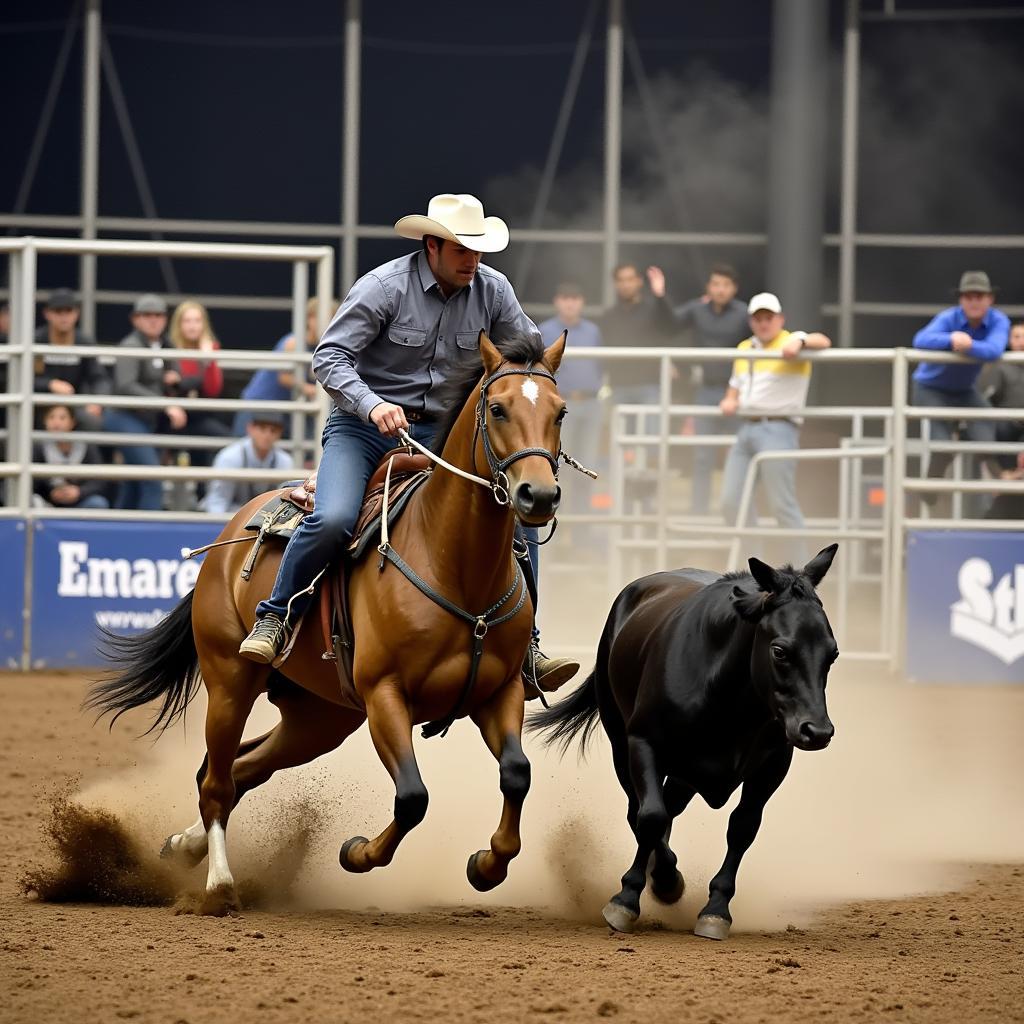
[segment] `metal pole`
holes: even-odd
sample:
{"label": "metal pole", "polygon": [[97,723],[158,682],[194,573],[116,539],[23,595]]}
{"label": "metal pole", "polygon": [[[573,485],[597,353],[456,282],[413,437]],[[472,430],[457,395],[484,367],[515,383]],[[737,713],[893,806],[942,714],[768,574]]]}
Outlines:
{"label": "metal pole", "polygon": [[342,194],[342,243],[340,293],[344,294],[356,280],[357,270],[358,185],[360,152],[361,0],[347,0],[346,10],[344,75],[343,173]]}
{"label": "metal pole", "polygon": [[860,0],[847,0],[844,44],[840,229],[839,270],[839,320],[838,341],[841,348],[854,345],[853,328],[853,305],[855,300],[857,196],[858,118],[859,108],[860,18]]}
{"label": "metal pole", "polygon": [[[10,339],[16,348],[24,344],[21,307],[23,296],[21,291],[22,269],[22,252],[16,251],[9,253],[10,318]],[[17,462],[20,445],[20,416],[13,407],[5,407],[4,415],[7,423],[7,435],[4,451],[4,461]],[[20,389],[23,376],[21,369],[22,361],[32,359],[24,348],[13,362],[8,362],[6,372],[7,390],[13,393]],[[8,477],[3,482],[4,504],[10,507],[18,505],[18,477]]]}
{"label": "metal pole", "polygon": [[622,86],[623,60],[623,0],[609,0],[606,59],[604,194],[603,255],[603,304],[608,307],[614,302],[615,296],[612,278],[612,273],[619,260],[618,252],[620,221]]}
{"label": "metal pole", "polygon": [[[334,274],[334,262],[333,251],[329,251],[317,261],[316,280],[317,300],[318,336],[323,335],[335,311],[332,307]],[[315,459],[326,421],[334,401],[321,389],[318,394],[320,400],[312,452]]]}
{"label": "metal pole", "polygon": [[[296,355],[304,354],[307,350],[306,331],[306,310],[309,282],[308,263],[296,261],[293,265],[292,300],[292,335],[295,341],[294,351]],[[291,432],[292,448],[297,466],[304,462],[305,450],[306,423],[307,417],[305,412],[297,410],[292,413]],[[306,364],[299,358],[294,365],[293,374],[292,398],[300,402],[303,398],[303,384],[306,378]]]}
{"label": "metal pole", "polygon": [[890,668],[894,671],[901,671],[903,662],[903,559],[906,539],[904,533],[907,422],[906,413],[906,401],[908,382],[908,362],[905,348],[894,349],[892,384],[893,419],[892,424],[892,457],[890,515],[889,587],[890,637]]}
{"label": "metal pole", "polygon": [[823,290],[823,249],[826,163],[825,140],[825,112],[827,85],[826,60],[828,49],[827,18],[829,5],[817,0],[774,0],[773,10],[769,180],[767,287],[781,296],[790,326],[811,329],[820,322]]}
{"label": "metal pole", "polygon": [[[81,178],[82,239],[97,238],[100,97],[100,55],[101,27],[100,0],[87,0],[85,18],[83,70],[83,100]],[[96,291],[96,255],[83,253],[80,257],[79,286],[81,294],[81,330],[89,336],[95,333]]]}
{"label": "metal pole", "polygon": [[[599,0],[591,0],[577,42],[544,167],[528,226],[534,230],[540,229],[546,212],[573,108],[591,40]],[[523,247],[515,280],[521,296],[532,265],[537,242],[533,241]]]}
{"label": "metal pole", "polygon": [[18,314],[16,340],[21,346],[18,387],[23,397],[18,413],[18,430],[17,447],[13,454],[21,469],[18,479],[17,506],[20,514],[27,517],[32,506],[33,481],[30,469],[32,461],[32,435],[34,412],[32,397],[34,390],[34,364],[32,352],[35,312],[35,296],[37,255],[34,246],[30,243],[22,250],[19,277],[19,295],[16,307]]}

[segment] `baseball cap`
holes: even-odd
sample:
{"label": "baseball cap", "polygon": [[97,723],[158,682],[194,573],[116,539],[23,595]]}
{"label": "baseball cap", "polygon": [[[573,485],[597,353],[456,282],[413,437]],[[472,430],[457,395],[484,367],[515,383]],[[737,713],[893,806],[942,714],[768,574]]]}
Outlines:
{"label": "baseball cap", "polygon": [[133,314],[152,313],[167,315],[167,303],[159,296],[152,293],[145,293],[137,298],[133,306]]}
{"label": "baseball cap", "polygon": [[45,302],[44,308],[50,310],[57,310],[76,309],[80,308],[80,302],[77,296],[72,290],[65,288],[58,288],[51,291]]}
{"label": "baseball cap", "polygon": [[752,315],[759,311],[765,310],[777,314],[782,313],[782,307],[780,301],[777,296],[772,293],[763,292],[757,294],[751,298],[748,304],[748,315]]}

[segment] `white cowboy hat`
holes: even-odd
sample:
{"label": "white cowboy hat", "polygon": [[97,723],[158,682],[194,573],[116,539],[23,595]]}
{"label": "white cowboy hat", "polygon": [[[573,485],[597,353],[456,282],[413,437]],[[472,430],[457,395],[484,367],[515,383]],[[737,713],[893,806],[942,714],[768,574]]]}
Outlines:
{"label": "white cowboy hat", "polygon": [[509,240],[509,230],[504,221],[497,217],[484,217],[482,203],[475,197],[468,194],[439,194],[430,200],[426,216],[415,214],[405,216],[395,223],[395,230],[400,236],[412,239],[422,239],[427,234],[454,241],[476,252],[500,252],[507,247]]}

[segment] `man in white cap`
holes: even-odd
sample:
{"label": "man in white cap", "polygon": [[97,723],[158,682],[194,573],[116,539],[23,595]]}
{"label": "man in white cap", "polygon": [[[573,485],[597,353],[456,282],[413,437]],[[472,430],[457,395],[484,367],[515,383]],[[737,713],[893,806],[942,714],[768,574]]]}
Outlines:
{"label": "man in white cap", "polygon": [[[720,409],[727,416],[738,415],[742,422],[725,465],[722,502],[727,523],[736,524],[744,482],[751,460],[759,451],[798,450],[801,419],[798,412],[806,403],[812,364],[798,357],[803,349],[827,349],[832,343],[825,334],[787,331],[780,301],[775,294],[764,292],[754,296],[747,305],[752,336],[739,344],[738,349],[744,354],[734,362],[727,392],[720,402]],[[804,521],[796,495],[795,477],[796,463],[792,460],[767,460],[761,464],[760,475],[772,512],[781,527],[802,529]],[[804,564],[804,545],[801,541],[790,545],[794,564]],[[760,351],[778,353],[783,358],[759,359],[754,354]]]}
{"label": "man in white cap", "polygon": [[[470,195],[441,194],[430,200],[427,214],[402,217],[394,227],[400,236],[422,241],[422,250],[397,258],[367,273],[354,284],[315,349],[312,370],[336,404],[325,426],[315,508],[288,543],[270,599],[259,603],[256,624],[239,649],[242,655],[269,664],[283,646],[289,599],[303,591],[326,564],[340,556],[352,533],[369,476],[384,454],[398,444],[398,432],[405,429],[420,443],[430,445],[437,421],[445,409],[438,387],[465,368],[479,365],[479,334],[482,329],[495,341],[539,334],[504,275],[481,262],[482,253],[502,252],[510,241],[507,225],[497,217],[485,217],[481,201]],[[578,671],[578,664],[564,659],[548,659],[539,651],[535,634],[523,672],[543,690],[555,690]],[[292,600],[289,625],[294,625],[309,599]]]}

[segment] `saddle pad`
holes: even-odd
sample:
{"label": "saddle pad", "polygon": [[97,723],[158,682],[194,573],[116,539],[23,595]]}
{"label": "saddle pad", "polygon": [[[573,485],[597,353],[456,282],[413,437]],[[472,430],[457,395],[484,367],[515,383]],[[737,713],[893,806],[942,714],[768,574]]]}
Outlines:
{"label": "saddle pad", "polygon": [[264,536],[277,536],[288,540],[308,513],[307,510],[294,504],[289,497],[290,485],[276,493],[260,507],[245,526],[245,530],[262,531]]}
{"label": "saddle pad", "polygon": [[[379,537],[383,508],[384,487],[382,485],[367,493],[347,552],[349,559],[354,562],[359,560],[371,546],[376,546]],[[396,479],[392,476],[390,495],[388,521],[389,528],[395,524],[413,494],[432,475],[429,469]]]}

